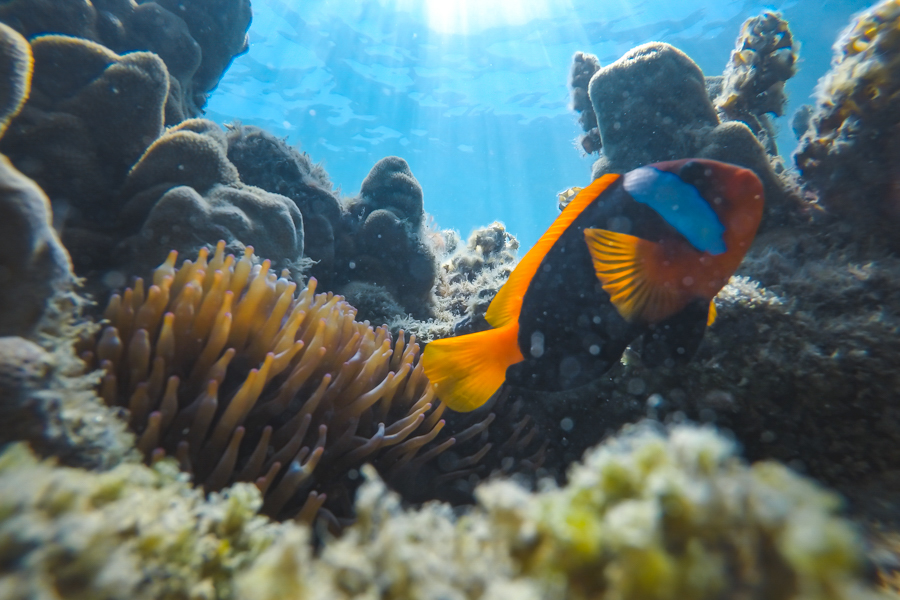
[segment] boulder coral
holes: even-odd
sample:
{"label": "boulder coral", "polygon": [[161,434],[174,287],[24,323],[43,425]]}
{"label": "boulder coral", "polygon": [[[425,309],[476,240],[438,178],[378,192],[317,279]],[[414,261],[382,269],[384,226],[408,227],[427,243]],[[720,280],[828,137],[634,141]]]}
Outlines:
{"label": "boulder coral", "polygon": [[[224,2],[212,2],[208,0],[162,0],[139,2],[132,0],[109,0],[102,2],[59,2],[55,0],[11,0],[0,4],[0,21],[8,24],[29,40],[38,35],[57,34],[95,42],[118,54],[148,51],[158,56],[165,64],[169,77],[165,103],[166,125],[173,125],[184,119],[200,115],[209,95],[235,57],[248,50],[247,33],[251,19],[250,0],[228,0]],[[76,69],[89,63],[73,63]]]}
{"label": "boulder coral", "polygon": [[16,170],[4,156],[0,155],[0,335],[33,335],[50,309],[49,299],[72,289],[76,283],[69,256],[53,228],[49,201],[37,185]]}
{"label": "boulder coral", "polygon": [[[740,121],[720,121],[715,108],[708,95],[704,76],[699,67],[683,52],[668,44],[653,42],[636,47],[614,62],[597,70],[590,80],[589,93],[602,142],[602,153],[591,169],[594,179],[608,173],[623,173],[646,164],[689,157],[707,158],[739,165],[753,170],[762,180],[766,194],[766,212],[763,225],[784,214],[788,200],[784,187],[772,168],[765,150],[749,128]],[[660,94],[659,89],[667,89],[670,93]]]}
{"label": "boulder coral", "polygon": [[297,284],[270,271],[270,260],[254,265],[251,247],[240,260],[224,253],[225,243],[220,241],[212,257],[203,249],[196,260],[175,268],[176,253],[154,272],[152,283],[137,279],[133,287],[113,296],[104,314],[109,324],[89,347],[87,358],[105,371],[98,390],[109,405],[128,407],[130,427],[139,435],[137,445],[149,462],[170,454],[210,492],[237,481],[253,481],[265,494],[264,513],[274,516],[288,514],[310,520],[323,504],[338,516],[348,517],[353,479],[348,473],[365,462],[374,462],[388,478],[406,477],[454,443],[453,438],[436,440],[444,425],[442,404],[438,403],[419,363],[419,345],[401,333],[395,341],[385,327],[374,328],[354,320],[356,311],[339,296],[315,293],[315,279],[296,296]]}
{"label": "boulder coral", "polygon": [[248,244],[277,259],[277,266],[296,268],[304,253],[303,217],[292,200],[240,182],[239,172],[227,158],[228,139],[218,125],[204,119],[190,119],[166,130],[164,108],[168,86],[166,66],[160,58],[150,52],[135,52],[119,56],[99,44],[72,37],[49,35],[36,38],[31,46],[35,58],[31,96],[0,142],[0,150],[39,184],[55,205],[63,240],[73,257],[76,271],[83,275],[109,272],[146,274],[174,248],[190,254],[225,237],[231,251],[240,253]]}
{"label": "boulder coral", "polygon": [[351,202],[347,208],[351,224],[350,230],[352,246],[337,266],[339,279],[346,281],[362,281],[382,286],[415,318],[426,319],[432,315],[434,301],[432,291],[437,275],[437,261],[423,229],[425,218],[422,189],[405,160],[398,157],[387,157],[376,164],[362,183],[359,197]]}
{"label": "boulder coral", "polygon": [[[0,336],[34,334],[49,309],[48,300],[53,296],[71,289],[74,283],[70,258],[52,226],[52,215],[48,198],[35,183],[16,169],[5,156],[0,155]],[[29,44],[15,31],[0,22],[0,77],[9,82],[0,95],[0,136],[4,132],[11,119],[20,111],[28,96],[33,61]]]}
{"label": "boulder coral", "polygon": [[355,506],[360,519],[339,538],[326,538],[314,553],[307,528],[290,522],[273,523],[256,513],[263,501],[254,486],[241,483],[206,498],[184,481],[167,459],[151,467],[126,463],[103,475],[37,461],[21,444],[8,447],[0,456],[0,537],[0,583],[10,599],[56,596],[138,600],[165,597],[212,597],[230,599],[473,598],[662,600],[675,597],[690,600],[707,598],[873,600],[893,597],[874,588],[865,578],[866,563],[855,528],[837,515],[839,499],[780,465],[766,462],[748,466],[735,456],[733,445],[710,429],[682,426],[663,431],[644,426],[630,429],[587,454],[570,472],[570,484],[532,493],[509,481],[496,481],[477,488],[478,505],[459,515],[440,502],[406,510],[368,466]]}
{"label": "boulder coral", "polygon": [[333,280],[336,259],[341,247],[346,246],[346,228],[343,220],[343,210],[336,193],[332,191],[333,186],[323,167],[314,163],[306,153],[302,153],[279,138],[257,127],[235,123],[227,128],[228,158],[236,167],[244,183],[290,198],[298,207],[303,217],[304,231],[304,254],[314,262],[308,273],[317,278],[321,285],[330,286]]}
{"label": "boulder coral", "polygon": [[736,164],[753,170],[762,180],[766,193],[766,212],[762,226],[799,218],[806,209],[795,190],[796,184],[780,174],[784,169],[778,159],[767,114],[780,115],[784,102],[783,83],[794,73],[797,51],[786,22],[776,13],[767,12],[744,23],[724,76],[706,77],[690,57],[670,44],[652,42],[634,48],[609,65],[601,66],[595,56],[580,51],[574,55],[569,78],[573,110],[579,113],[579,121],[586,133],[579,140],[586,153],[601,153],[592,170],[594,180],[606,173],[623,173],[649,163],[692,157],[708,158]]}
{"label": "boulder coral", "polygon": [[[165,66],[157,56],[147,52],[120,56],[97,44],[75,38],[51,35],[36,39],[32,46],[35,58],[31,96],[0,142],[0,148],[20,170],[36,181],[52,201],[63,229],[63,239],[72,252],[77,266],[95,255],[109,259],[114,243],[104,231],[116,221],[118,204],[116,190],[123,184],[129,169],[164,130],[163,108],[168,84]],[[92,250],[95,245],[104,250]]]}
{"label": "boulder coral", "polygon": [[304,221],[299,209],[290,198],[242,183],[237,168],[227,158],[228,143],[224,132],[213,122],[202,119],[191,119],[169,129],[150,146],[130,171],[119,194],[124,200],[115,228],[117,234],[128,236],[118,245],[131,272],[146,273],[165,259],[170,248],[191,255],[223,238],[229,251],[240,254],[248,246],[254,246],[262,256],[273,257],[276,268],[297,268],[304,252]]}
{"label": "boulder coral", "polygon": [[900,176],[896,167],[900,156],[900,29],[900,1],[888,0],[879,3],[856,17],[835,43],[831,70],[820,80],[808,127],[794,156],[803,181],[810,189],[818,193],[820,204],[836,217],[849,224],[858,236],[875,237],[895,250],[900,249],[896,232],[900,219]]}

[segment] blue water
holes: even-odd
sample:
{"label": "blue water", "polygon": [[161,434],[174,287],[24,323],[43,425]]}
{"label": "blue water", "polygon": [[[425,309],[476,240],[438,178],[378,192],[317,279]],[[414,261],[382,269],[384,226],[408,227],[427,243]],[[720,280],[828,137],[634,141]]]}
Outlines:
{"label": "blue water", "polygon": [[569,106],[567,79],[572,54],[579,49],[596,55],[605,66],[636,45],[650,41],[665,41],[687,52],[708,76],[721,74],[743,21],[765,9],[778,10],[789,20],[796,40],[801,42],[799,73],[786,84],[790,99],[785,117],[779,118],[779,151],[788,158],[795,145],[788,118],[796,108],[809,100],[818,78],[829,68],[832,44],[853,13],[866,7],[868,2],[808,0],[767,3],[729,1],[466,0],[254,0],[249,52],[236,60],[209,101],[207,116],[221,124],[237,120],[273,131],[322,162],[344,195],[355,194],[372,165],[386,155],[405,157],[424,189],[426,209],[441,227],[456,228],[466,236],[471,229],[500,219],[529,248],[556,216],[556,191],[589,182],[591,161],[573,142],[581,131]]}

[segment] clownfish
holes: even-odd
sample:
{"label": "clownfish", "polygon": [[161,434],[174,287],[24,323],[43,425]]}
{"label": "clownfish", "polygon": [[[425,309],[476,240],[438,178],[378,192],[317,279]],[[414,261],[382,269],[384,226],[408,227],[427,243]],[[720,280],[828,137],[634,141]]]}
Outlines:
{"label": "clownfish", "polygon": [[649,366],[690,360],[699,346],[705,330],[715,319],[714,298],[737,269],[755,237],[763,213],[764,195],[761,180],[750,170],[712,160],[688,159],[645,165],[625,174],[605,174],[577,193],[532,249],[523,257],[493,300],[484,316],[493,329],[430,342],[423,353],[424,371],[436,388],[436,395],[453,410],[466,412],[485,404],[505,381],[534,390],[559,391],[587,384],[609,370],[633,341],[643,335],[642,361]]}

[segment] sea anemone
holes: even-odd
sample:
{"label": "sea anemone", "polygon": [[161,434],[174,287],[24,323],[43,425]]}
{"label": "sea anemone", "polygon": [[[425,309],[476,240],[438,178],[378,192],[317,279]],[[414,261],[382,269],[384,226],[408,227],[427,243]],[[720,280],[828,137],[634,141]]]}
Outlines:
{"label": "sea anemone", "polygon": [[453,438],[436,440],[444,424],[444,405],[437,401],[419,361],[419,345],[401,331],[395,341],[386,327],[375,328],[355,320],[356,310],[339,295],[315,293],[315,278],[296,296],[297,284],[272,272],[268,259],[256,265],[250,247],[241,259],[224,255],[224,242],[219,243],[211,260],[207,249],[177,269],[175,251],[155,270],[149,287],[139,278],[121,294],[112,295],[104,315],[108,324],[84,355],[87,361],[103,370],[99,393],[108,404],[127,407],[129,424],[138,436],[138,446],[150,463],[169,454],[208,491],[218,490],[237,481],[254,481],[265,496],[262,512],[275,517],[295,516],[308,522],[318,513],[332,518],[350,513],[350,491],[362,462],[372,462],[389,481],[407,476],[454,443]]}

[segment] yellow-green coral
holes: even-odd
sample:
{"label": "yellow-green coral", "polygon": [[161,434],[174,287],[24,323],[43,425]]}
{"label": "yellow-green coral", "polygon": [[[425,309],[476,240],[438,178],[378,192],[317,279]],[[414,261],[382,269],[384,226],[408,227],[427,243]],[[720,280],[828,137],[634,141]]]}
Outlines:
{"label": "yellow-green coral", "polygon": [[261,499],[254,487],[241,483],[205,501],[166,460],[153,467],[126,464],[102,475],[37,462],[23,446],[14,446],[0,456],[0,587],[6,597],[328,599],[370,598],[521,599],[597,598],[606,600],[703,599],[866,599],[887,598],[862,580],[862,545],[851,525],[834,515],[839,499],[777,463],[762,463],[748,467],[734,455],[732,444],[712,430],[679,425],[667,433],[639,425],[591,452],[571,472],[568,486],[532,493],[507,480],[481,485],[478,505],[460,517],[446,504],[430,503],[417,510],[404,509],[369,467],[357,500],[358,521],[339,538],[326,538],[318,555],[312,552],[307,528],[291,523],[275,523],[255,515]]}

